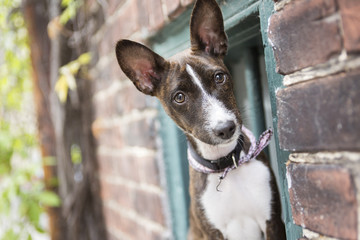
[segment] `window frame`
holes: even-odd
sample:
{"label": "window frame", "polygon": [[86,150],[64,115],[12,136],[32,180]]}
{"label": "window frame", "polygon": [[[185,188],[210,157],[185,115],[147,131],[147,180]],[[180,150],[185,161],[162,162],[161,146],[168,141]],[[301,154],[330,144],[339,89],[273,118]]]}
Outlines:
{"label": "window frame", "polygon": [[[287,239],[299,239],[302,235],[302,229],[293,223],[286,178],[286,163],[290,152],[280,150],[277,132],[277,123],[276,90],[283,88],[283,76],[275,72],[276,66],[275,60],[271,46],[268,41],[267,32],[269,18],[274,12],[274,2],[270,0],[224,0],[219,2],[222,10],[225,29],[228,35],[230,47],[244,43],[246,39],[260,33],[263,46],[267,79],[268,83],[272,114],[274,133],[274,137],[277,160],[277,169],[274,170],[279,186],[280,196],[282,204],[282,213],[286,228]],[[174,238],[180,240],[187,238],[189,197],[188,196],[188,166],[186,154],[186,141],[184,135],[162,109],[159,103],[159,119],[161,123],[161,134],[163,145],[163,156],[165,171],[172,230]],[[155,52],[166,58],[167,58],[189,47],[190,45],[189,23],[192,7],[191,5],[180,17],[166,26],[150,40],[151,45]],[[259,17],[258,26],[246,25],[241,29],[236,28],[245,23],[248,18],[256,13]]]}

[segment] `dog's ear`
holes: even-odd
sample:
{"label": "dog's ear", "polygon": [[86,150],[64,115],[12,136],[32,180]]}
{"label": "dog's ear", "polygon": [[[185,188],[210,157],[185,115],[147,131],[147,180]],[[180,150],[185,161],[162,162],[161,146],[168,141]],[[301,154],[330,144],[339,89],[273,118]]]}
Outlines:
{"label": "dog's ear", "polygon": [[191,43],[191,47],[193,51],[203,51],[210,55],[224,57],[227,52],[227,47],[228,43],[226,34],[224,30],[224,26],[222,14],[220,9],[218,5],[215,0],[197,0],[194,7],[191,18],[190,25]]}
{"label": "dog's ear", "polygon": [[166,77],[166,74],[168,63],[166,60],[142,44],[138,43],[128,40],[120,40],[116,46],[116,56],[119,64],[121,68],[128,78],[133,82],[137,89],[146,94],[154,96],[157,88],[157,87],[162,79]]}

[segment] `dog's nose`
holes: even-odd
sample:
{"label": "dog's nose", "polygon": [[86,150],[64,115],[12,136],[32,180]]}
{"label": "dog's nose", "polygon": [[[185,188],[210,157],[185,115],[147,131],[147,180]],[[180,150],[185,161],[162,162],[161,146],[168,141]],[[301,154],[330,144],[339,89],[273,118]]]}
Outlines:
{"label": "dog's nose", "polygon": [[235,123],[232,121],[226,121],[226,122],[218,124],[213,130],[216,136],[220,137],[222,139],[227,140],[225,139],[230,139],[233,135],[235,131],[236,127]]}

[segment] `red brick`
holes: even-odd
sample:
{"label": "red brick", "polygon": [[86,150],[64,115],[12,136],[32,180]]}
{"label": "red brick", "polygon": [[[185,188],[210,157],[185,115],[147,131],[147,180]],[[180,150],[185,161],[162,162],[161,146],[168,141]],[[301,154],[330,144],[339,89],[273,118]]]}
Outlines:
{"label": "red brick", "polygon": [[[99,68],[95,75],[94,73],[91,77],[91,79],[93,83],[93,89],[94,93],[98,92],[107,88],[112,85],[114,80],[115,79],[111,78],[110,73],[109,71],[100,71]],[[106,50],[109,51],[110,51],[110,49]]]}
{"label": "red brick", "polygon": [[119,157],[103,156],[99,156],[100,172],[108,176],[111,175],[120,177],[130,181],[146,183],[152,185],[159,185],[159,172],[156,159],[152,157],[137,157],[125,154],[123,156]]}
{"label": "red brick", "polygon": [[161,196],[155,193],[140,191],[140,190],[136,192],[135,201],[135,208],[138,213],[144,217],[164,226],[166,225],[166,223],[164,213],[164,209]]}
{"label": "red brick", "polygon": [[120,11],[121,11],[122,14],[118,16],[118,17],[112,25],[111,27],[113,35],[112,38],[115,42],[120,39],[129,36],[135,32],[140,29],[139,28],[138,15],[142,13],[138,13],[138,8],[137,1],[132,0],[134,1],[128,1],[128,3],[123,5]]}
{"label": "red brick", "polygon": [[128,188],[126,185],[108,182],[109,181],[101,181],[101,190],[102,198],[104,202],[113,201],[118,203],[121,207],[130,209],[134,207],[134,197],[133,190]]}
{"label": "red brick", "polygon": [[140,180],[139,173],[138,169],[139,167],[138,161],[139,162],[136,157],[124,156],[122,156],[122,157],[118,159],[118,170],[117,175],[124,179],[131,181],[138,182],[139,184]]}
{"label": "red brick", "polygon": [[[112,57],[111,56],[111,60],[107,66],[108,69],[110,73],[109,72],[109,77],[115,80],[122,81],[129,81],[127,77],[123,72],[120,67],[116,59]],[[115,47],[111,50],[115,52]]]}
{"label": "red brick", "polygon": [[293,219],[295,223],[313,231],[329,236],[344,239],[357,239],[357,208],[356,191],[353,178],[347,169],[334,165],[329,165],[299,164],[291,163],[287,165],[287,174],[288,174],[290,202],[292,207]]}
{"label": "red brick", "polygon": [[123,208],[130,209],[134,208],[133,190],[128,188],[127,186],[119,184],[115,184],[117,185],[113,185],[113,191],[116,193],[112,196],[114,196],[114,200]]}
{"label": "red brick", "polygon": [[149,14],[149,29],[152,31],[156,31],[160,29],[164,26],[165,22],[165,20],[162,9],[162,4],[161,0],[154,0],[150,1],[146,1],[147,11]]}
{"label": "red brick", "polygon": [[146,108],[150,107],[147,100],[147,96],[140,92],[131,84],[131,86],[125,88],[118,92],[115,97],[116,109],[116,113],[120,115],[128,114],[130,112],[135,109],[142,110],[146,109]]}
{"label": "red brick", "polygon": [[[155,149],[156,147],[156,141],[153,139],[156,139],[157,135],[157,133],[155,125],[155,119],[142,119],[142,120],[131,122],[125,126],[122,126],[117,129],[121,131],[119,133],[119,137],[123,139],[124,144],[128,146],[137,146],[151,149]],[[114,131],[117,132],[117,130]]]}
{"label": "red brick", "polygon": [[268,36],[272,44],[277,65],[276,71],[282,74],[288,74],[304,68],[328,61],[331,57],[339,54],[342,50],[342,41],[340,33],[339,24],[337,20],[331,21],[324,20],[337,12],[335,0],[299,0],[293,1],[286,5],[283,9],[271,16],[268,32]]}
{"label": "red brick", "polygon": [[107,37],[102,38],[100,42],[99,51],[100,57],[106,56],[110,53],[115,51],[116,42],[121,39],[128,37],[140,29],[140,27],[138,19],[139,19],[138,15],[139,15],[137,3],[136,1],[129,1],[120,8],[120,13],[117,18],[112,22],[107,25],[103,35]]}
{"label": "red brick", "polygon": [[163,237],[155,233],[148,230],[147,230],[146,226],[141,225],[137,222],[130,218],[122,215],[112,209],[105,207],[105,219],[106,217],[107,226],[110,226],[125,234],[129,237],[134,240],[144,239],[148,240],[157,239],[162,239]]}
{"label": "red brick", "polygon": [[152,149],[156,149],[156,141],[154,140],[157,136],[157,132],[155,124],[156,119],[149,118],[122,124],[121,126],[105,127],[102,126],[101,120],[97,120],[97,121],[93,123],[92,130],[98,144],[106,146],[112,148],[120,148],[126,146],[135,146],[147,148]]}
{"label": "red brick", "polygon": [[334,150],[351,150],[358,151],[360,148],[360,140],[359,136],[360,128],[359,120],[360,112],[360,70],[344,73],[295,85],[278,91],[277,96],[278,126],[279,142],[282,149],[294,151],[311,151]]}
{"label": "red brick", "polygon": [[96,118],[105,118],[112,117],[129,114],[132,110],[136,109],[141,111],[151,107],[151,100],[148,100],[149,97],[141,93],[131,84],[131,85],[120,90],[109,94],[106,98],[94,101],[95,114]]}
{"label": "red brick", "polygon": [[160,175],[158,166],[157,161],[155,158],[139,158],[135,161],[137,161],[137,169],[139,176],[141,182],[144,182],[151,185],[155,185],[159,186],[160,184],[160,179],[159,177]]}
{"label": "red brick", "polygon": [[109,0],[107,1],[108,5],[107,11],[108,15],[112,15],[118,8],[119,6],[125,2],[125,0]]}
{"label": "red brick", "polygon": [[121,135],[119,127],[109,128],[101,127],[94,127],[94,123],[93,126],[93,133],[96,138],[98,145],[103,145],[112,148],[120,148],[124,146],[124,140]]}
{"label": "red brick", "polygon": [[116,176],[118,173],[118,159],[114,157],[104,156],[98,154],[97,159],[98,159],[99,167],[99,172],[105,176],[107,176],[111,175]]}
{"label": "red brick", "polygon": [[116,105],[115,98],[116,98],[115,94],[111,94],[105,99],[98,100],[94,100],[93,103],[95,114],[95,118],[106,118],[115,117],[116,115]]}
{"label": "red brick", "polygon": [[184,9],[181,4],[181,1],[179,0],[165,0],[166,10],[167,8],[167,13],[166,13],[169,18],[173,19],[180,15],[183,11]]}
{"label": "red brick", "polygon": [[118,176],[127,180],[141,183],[140,182],[152,185],[160,185],[159,172],[157,161],[154,157],[136,157],[129,155],[124,154],[123,156],[119,157],[98,155],[99,163],[99,170],[102,175],[107,176]]}
{"label": "red brick", "polygon": [[344,33],[344,44],[345,48],[349,53],[353,53],[360,52],[360,13],[359,15],[360,9],[360,4],[359,0],[337,0],[340,7],[341,14]]}
{"label": "red brick", "polygon": [[116,211],[112,209],[105,209],[105,215],[109,220],[107,221],[107,225],[112,226],[112,228],[116,228],[122,232],[129,235],[130,236],[134,236],[136,233],[137,227],[135,222],[127,217],[122,215]]}
{"label": "red brick", "polygon": [[194,3],[195,0],[181,0],[182,7],[183,6],[187,6],[193,3]]}

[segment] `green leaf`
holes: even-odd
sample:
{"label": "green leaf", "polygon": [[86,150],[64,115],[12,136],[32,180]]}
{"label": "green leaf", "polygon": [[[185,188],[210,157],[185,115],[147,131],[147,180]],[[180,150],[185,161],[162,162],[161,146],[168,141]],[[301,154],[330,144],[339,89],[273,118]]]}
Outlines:
{"label": "green leaf", "polygon": [[80,164],[82,161],[82,155],[80,147],[77,144],[73,144],[71,147],[71,159],[74,164]]}
{"label": "green leaf", "polygon": [[78,74],[82,67],[88,64],[91,60],[91,54],[89,53],[85,53],[81,55],[77,58],[77,59],[70,62],[60,68],[59,71],[60,75],[55,86],[55,90],[61,102],[64,103],[67,99],[67,97],[69,89],[71,90],[75,90],[76,88],[76,80],[75,76]]}
{"label": "green leaf", "polygon": [[53,156],[49,156],[41,158],[43,159],[43,164],[46,166],[56,166],[57,162],[56,163],[56,158]]}
{"label": "green leaf", "polygon": [[27,204],[26,209],[27,207],[27,212],[26,212],[32,225],[34,225],[34,226],[38,224],[40,217],[41,214],[43,210],[42,209],[35,201],[28,200],[30,201],[26,202]]}
{"label": "green leaf", "polygon": [[81,65],[86,65],[90,63],[92,57],[90,52],[86,52],[88,53],[83,53],[83,54],[79,56],[78,61]]}
{"label": "green leaf", "polygon": [[44,191],[40,193],[39,193],[37,197],[40,203],[46,206],[56,207],[60,205],[60,199],[54,192],[48,191]]}
{"label": "green leaf", "polygon": [[7,240],[18,240],[19,238],[19,234],[15,233],[16,232],[12,229],[10,229],[6,231],[2,238],[2,239]]}
{"label": "green leaf", "polygon": [[75,17],[78,9],[83,3],[83,1],[81,0],[63,0],[61,4],[65,8],[60,16],[60,23],[64,25],[71,19]]}
{"label": "green leaf", "polygon": [[66,102],[67,98],[68,90],[68,86],[66,78],[64,75],[61,75],[55,85],[55,91],[57,94],[59,98],[62,103]]}

